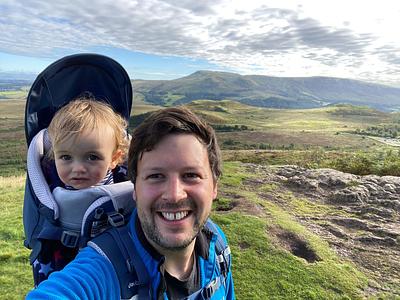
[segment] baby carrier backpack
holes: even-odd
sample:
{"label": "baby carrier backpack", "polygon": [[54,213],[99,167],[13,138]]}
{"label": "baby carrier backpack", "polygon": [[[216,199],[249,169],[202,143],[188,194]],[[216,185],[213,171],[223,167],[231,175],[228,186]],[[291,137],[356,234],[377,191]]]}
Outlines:
{"label": "baby carrier backpack", "polygon": [[95,54],[78,54],[65,57],[51,64],[37,77],[28,93],[25,112],[25,133],[28,146],[27,169],[27,177],[24,197],[23,218],[25,237],[24,245],[31,250],[30,261],[33,268],[34,282],[35,286],[48,277],[51,272],[60,270],[75,257],[79,249],[86,245],[88,241],[111,226],[126,224],[134,207],[134,203],[132,199],[133,185],[130,181],[119,181],[114,178],[115,184],[98,186],[82,190],[76,190],[64,191],[56,197],[50,190],[46,177],[41,166],[41,161],[50,147],[46,129],[57,110],[75,98],[85,95],[111,105],[113,109],[129,122],[132,103],[132,88],[129,76],[120,64],[108,57]]}

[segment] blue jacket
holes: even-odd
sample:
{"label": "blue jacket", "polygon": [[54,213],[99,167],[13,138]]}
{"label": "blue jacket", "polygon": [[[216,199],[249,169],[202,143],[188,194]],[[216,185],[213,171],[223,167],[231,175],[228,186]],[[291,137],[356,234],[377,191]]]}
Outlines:
{"label": "blue jacket", "polygon": [[[102,299],[107,300],[120,299],[120,288],[118,279],[113,266],[110,261],[91,247],[86,247],[80,251],[75,259],[60,272],[55,272],[50,275],[49,279],[41,283],[38,288],[32,291],[27,295],[26,299]],[[162,283],[163,282],[162,275],[159,271],[159,265],[163,263],[164,258],[153,249],[150,245],[143,237],[143,233],[137,219],[136,211],[135,210],[128,225],[135,246],[148,272],[150,279],[153,299],[168,299]],[[220,276],[220,269],[217,265],[216,259],[215,246],[218,234],[226,241],[223,232],[217,227],[218,233],[208,231],[201,233],[204,238],[197,238],[196,243],[196,253],[199,264],[201,288],[203,288]],[[212,300],[221,299],[235,299],[234,288],[230,267],[224,281],[211,297]]]}

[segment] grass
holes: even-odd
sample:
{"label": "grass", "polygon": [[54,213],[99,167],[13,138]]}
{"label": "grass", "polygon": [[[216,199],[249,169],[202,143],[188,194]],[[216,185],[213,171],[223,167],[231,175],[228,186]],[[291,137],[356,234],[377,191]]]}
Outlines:
{"label": "grass", "polygon": [[[326,215],[340,213],[326,206],[313,203],[304,199],[299,199],[291,194],[281,193],[275,184],[268,183],[255,187],[245,183],[248,179],[257,178],[257,174],[249,173],[238,162],[225,162],[224,167],[224,175],[221,181],[221,192],[235,195],[259,206],[263,207],[266,217],[250,215],[243,212],[221,212],[230,207],[232,199],[223,197],[218,199],[217,203],[214,207],[221,211],[213,213],[212,218],[221,226],[228,237],[232,248],[235,288],[239,299],[363,299],[362,289],[366,287],[369,279],[350,262],[341,259],[332,251],[327,243],[298,223],[292,214],[307,216]],[[305,260],[294,255],[275,242],[273,233],[276,228],[285,232],[298,236],[307,243],[321,260],[310,264]],[[260,198],[260,193],[274,193],[286,203],[283,207],[264,198]]]}
{"label": "grass", "polygon": [[307,199],[302,199],[294,198],[290,203],[290,204],[292,208],[296,213],[298,215],[305,217],[309,217],[332,216],[336,216],[345,215],[346,213],[338,209],[334,209],[332,206],[315,203]]}
{"label": "grass", "polygon": [[247,174],[241,171],[240,164],[239,162],[228,162],[224,164],[223,175],[221,179],[221,184],[225,186],[228,186],[237,187],[241,186],[243,180],[248,177]]}
{"label": "grass", "polygon": [[21,175],[25,173],[26,159],[26,146],[24,134],[24,124],[23,119],[24,115],[25,101],[21,100],[12,100],[8,101],[0,101],[0,141],[1,139],[0,148],[0,165],[2,176]]}
{"label": "grass", "polygon": [[22,99],[26,98],[27,94],[27,87],[24,88],[20,90],[10,91],[0,91],[0,99]]}
{"label": "grass", "polygon": [[25,178],[24,176],[11,176],[9,177],[0,177],[0,194],[1,196],[0,207],[0,280],[1,292],[0,299],[21,299],[33,286],[33,281],[31,275],[31,268],[28,262],[30,252],[23,245],[24,236],[22,224],[22,208]]}
{"label": "grass", "polygon": [[227,150],[223,151],[223,157],[225,161],[238,161],[248,163],[267,165],[296,165],[307,168],[332,168],[344,172],[359,175],[364,175],[373,174],[381,176],[391,175],[392,176],[400,176],[400,150],[394,150],[393,147],[384,146],[384,147],[365,150],[360,150],[356,151],[346,150],[339,151],[335,150],[324,150],[323,148],[310,150]]}
{"label": "grass", "polygon": [[[239,213],[233,213],[222,215],[213,214],[213,218],[222,228],[228,237],[232,248],[233,266],[233,274],[235,282],[235,288],[238,299],[362,299],[359,289],[367,283],[364,276],[348,263],[341,262],[329,255],[325,254],[328,250],[326,245],[314,236],[311,240],[319,255],[323,257],[323,261],[313,264],[309,264],[272,244],[268,236],[268,230],[269,226],[267,221],[256,217],[243,215]],[[283,220],[281,214],[277,213],[273,215],[279,219],[282,224],[290,229],[302,230]]]}
{"label": "grass", "polygon": [[[373,125],[392,124],[397,121],[393,114],[379,112],[362,107],[342,106],[336,106],[313,109],[284,109],[286,110],[261,108],[244,105],[233,101],[206,101],[196,101],[188,104],[189,108],[199,113],[211,124],[238,125],[244,125],[253,130],[248,131],[217,133],[221,146],[229,139],[240,143],[233,149],[246,149],[257,148],[261,144],[269,145],[273,149],[281,149],[289,147],[296,149],[311,149],[323,147],[340,150],[345,149],[353,150],[372,149],[378,145],[376,141],[351,133],[357,129],[361,130]],[[225,149],[232,149],[232,147],[225,147]]]}

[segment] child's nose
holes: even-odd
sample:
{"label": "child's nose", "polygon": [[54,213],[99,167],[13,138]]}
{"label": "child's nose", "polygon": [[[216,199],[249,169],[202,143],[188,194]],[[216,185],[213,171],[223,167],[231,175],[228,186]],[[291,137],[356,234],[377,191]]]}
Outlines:
{"label": "child's nose", "polygon": [[82,163],[76,162],[73,165],[73,172],[78,173],[82,173],[86,171],[86,170],[85,166]]}

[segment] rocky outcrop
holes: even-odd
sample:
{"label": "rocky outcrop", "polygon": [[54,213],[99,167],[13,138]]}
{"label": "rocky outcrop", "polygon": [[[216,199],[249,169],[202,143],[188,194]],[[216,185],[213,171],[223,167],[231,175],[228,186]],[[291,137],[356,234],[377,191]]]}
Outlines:
{"label": "rocky outcrop", "polygon": [[260,193],[260,196],[281,205],[289,206],[278,196],[284,192],[290,193],[298,199],[302,199],[326,208],[331,213],[311,215],[298,212],[294,209],[293,214],[302,224],[329,242],[331,246],[338,254],[350,259],[361,269],[369,273],[376,282],[376,288],[382,290],[388,289],[387,286],[400,286],[400,177],[386,176],[381,177],[372,175],[364,176],[343,173],[332,169],[307,169],[296,166],[288,166],[270,167],[252,164],[245,164],[251,174],[259,174],[259,180],[250,180],[246,183],[254,186],[271,185],[278,187],[273,191],[266,193]]}

